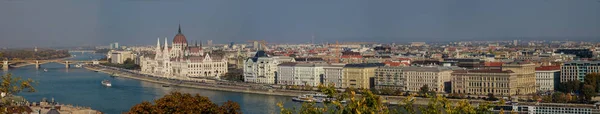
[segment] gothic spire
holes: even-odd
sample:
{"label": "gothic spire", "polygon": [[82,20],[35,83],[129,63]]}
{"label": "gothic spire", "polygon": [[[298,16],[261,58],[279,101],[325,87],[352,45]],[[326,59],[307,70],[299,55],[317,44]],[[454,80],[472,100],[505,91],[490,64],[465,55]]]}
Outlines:
{"label": "gothic spire", "polygon": [[181,27],[180,23],[178,29],[178,34],[182,34]]}

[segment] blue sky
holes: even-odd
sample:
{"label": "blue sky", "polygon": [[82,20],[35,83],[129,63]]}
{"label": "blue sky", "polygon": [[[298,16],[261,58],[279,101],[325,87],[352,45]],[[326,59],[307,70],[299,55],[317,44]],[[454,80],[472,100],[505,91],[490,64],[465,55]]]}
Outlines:
{"label": "blue sky", "polygon": [[594,40],[600,39],[600,1],[596,0],[1,0],[0,5],[0,47],[29,47],[107,45],[111,42],[119,42],[126,45],[155,44],[156,37],[167,37],[171,39],[176,33],[178,24],[181,23],[183,31],[189,42],[212,40],[216,43],[243,42],[250,40],[264,40],[275,43],[297,43],[310,42],[312,34],[316,36],[316,42],[355,41],[394,42],[475,40],[497,40],[523,38],[545,39]]}

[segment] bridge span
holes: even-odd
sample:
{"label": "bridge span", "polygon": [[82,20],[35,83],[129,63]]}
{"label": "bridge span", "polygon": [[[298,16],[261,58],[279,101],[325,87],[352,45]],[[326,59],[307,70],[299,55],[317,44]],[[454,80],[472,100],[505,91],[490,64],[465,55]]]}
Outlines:
{"label": "bridge span", "polygon": [[81,54],[86,53],[96,53],[96,51],[94,50],[70,50],[67,52],[72,53],[83,53]]}
{"label": "bridge span", "polygon": [[104,63],[108,61],[87,60],[13,60],[9,61],[5,60],[6,61],[2,61],[2,67],[3,69],[7,69],[12,66],[13,67],[21,67],[30,65],[34,65],[37,67],[35,68],[40,68],[42,64],[51,63],[57,63],[64,64],[65,66],[65,68],[69,68],[71,64],[95,64]]}

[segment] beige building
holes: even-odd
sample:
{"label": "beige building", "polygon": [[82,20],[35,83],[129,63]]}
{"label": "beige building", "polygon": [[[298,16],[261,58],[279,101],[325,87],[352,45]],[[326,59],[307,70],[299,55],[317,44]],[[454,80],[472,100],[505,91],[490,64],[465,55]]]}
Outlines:
{"label": "beige building", "polygon": [[420,67],[413,66],[409,67],[406,67],[402,68],[402,76],[406,78],[406,91],[416,92],[420,91],[420,88],[427,84],[430,90],[431,91],[440,92],[444,92],[444,88],[445,88],[449,86],[452,70],[455,68],[451,67],[443,67],[439,66],[429,67]]}
{"label": "beige building", "polygon": [[374,76],[374,73],[378,66],[383,66],[383,64],[346,64],[343,69],[343,76],[342,87],[344,88],[348,88],[350,87],[355,88],[370,89],[371,83],[370,84],[371,78],[375,77]]}
{"label": "beige building", "polygon": [[136,60],[133,58],[135,58],[135,54],[134,53],[133,55],[131,51],[110,51],[109,54],[111,56],[107,56],[112,60],[109,62],[117,64],[122,64],[128,59]]}
{"label": "beige building", "polygon": [[536,65],[531,63],[523,62],[512,62],[510,63],[506,63],[502,65],[502,70],[505,71],[509,70],[515,72],[517,76],[517,93],[518,95],[535,93],[537,88],[536,83],[535,69]]}
{"label": "beige building", "polygon": [[508,70],[509,71],[503,71],[499,69],[493,69],[487,70],[460,70],[452,72],[452,92],[455,93],[465,94],[472,95],[486,95],[489,93],[496,95],[504,96],[509,95],[515,95],[518,91],[517,87],[517,83],[518,77],[516,73],[512,71]]}
{"label": "beige building", "polygon": [[457,70],[452,73],[452,92],[457,93],[475,95],[486,95],[490,93],[497,95],[504,96],[519,95],[532,94],[536,92],[535,64],[514,62],[512,63],[507,63],[503,64],[502,69],[490,69],[468,70]]}
{"label": "beige building", "polygon": [[402,75],[402,68],[404,67],[397,67],[383,66],[385,67],[380,67],[375,70],[375,74],[376,80],[375,78],[376,85],[374,86],[378,89],[381,89],[386,88],[394,90],[399,90],[404,91],[406,86],[405,87],[405,82],[406,78]]}

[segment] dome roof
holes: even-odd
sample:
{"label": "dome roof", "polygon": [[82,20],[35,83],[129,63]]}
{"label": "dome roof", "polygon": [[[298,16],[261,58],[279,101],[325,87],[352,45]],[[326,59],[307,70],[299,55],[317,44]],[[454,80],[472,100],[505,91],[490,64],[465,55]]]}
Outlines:
{"label": "dome roof", "polygon": [[181,27],[179,25],[178,34],[177,33],[175,37],[174,36],[173,43],[176,44],[187,44],[187,40],[184,35],[183,35],[181,31]]}

